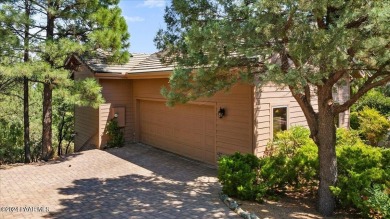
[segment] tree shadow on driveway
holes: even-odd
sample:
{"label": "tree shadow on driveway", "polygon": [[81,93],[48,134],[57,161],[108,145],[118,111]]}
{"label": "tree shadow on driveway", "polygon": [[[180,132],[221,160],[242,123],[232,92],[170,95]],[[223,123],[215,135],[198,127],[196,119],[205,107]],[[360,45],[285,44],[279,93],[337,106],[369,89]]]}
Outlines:
{"label": "tree shadow on driveway", "polygon": [[163,178],[152,176],[132,175],[128,175],[117,178],[105,179],[96,179],[98,178],[75,180],[73,186],[59,189],[59,193],[71,197],[68,199],[61,199],[60,203],[63,208],[56,212],[52,212],[45,217],[50,218],[226,218],[230,215],[233,215],[218,199],[216,187],[209,183],[193,184],[189,184],[182,182],[166,182]]}
{"label": "tree shadow on driveway", "polygon": [[148,145],[140,144],[131,144],[124,147],[106,150],[106,152],[151,171],[157,175],[166,178],[183,182],[192,181],[199,177],[217,177],[217,171],[215,166],[210,165],[174,154]]}
{"label": "tree shadow on driveway", "polygon": [[216,169],[204,164],[181,157],[149,146],[137,144],[105,151],[128,162],[121,162],[120,167],[113,165],[112,170],[125,167],[127,174],[116,177],[79,179],[74,180],[70,186],[58,189],[58,193],[66,198],[61,198],[59,208],[44,217],[51,218],[230,218],[237,218],[236,214],[230,211],[218,198],[220,186],[216,178]]}

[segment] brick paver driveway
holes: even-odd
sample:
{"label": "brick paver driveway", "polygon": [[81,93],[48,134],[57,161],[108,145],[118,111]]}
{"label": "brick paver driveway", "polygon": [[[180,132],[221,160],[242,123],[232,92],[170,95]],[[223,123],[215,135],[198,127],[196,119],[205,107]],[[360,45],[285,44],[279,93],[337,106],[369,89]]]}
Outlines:
{"label": "brick paver driveway", "polygon": [[204,164],[193,161],[144,145],[130,145],[123,148],[105,151],[97,150],[85,151],[68,157],[64,160],[50,163],[26,165],[0,170],[0,218],[35,218],[39,217],[52,218],[239,218],[218,200],[219,185],[216,178],[216,170]]}

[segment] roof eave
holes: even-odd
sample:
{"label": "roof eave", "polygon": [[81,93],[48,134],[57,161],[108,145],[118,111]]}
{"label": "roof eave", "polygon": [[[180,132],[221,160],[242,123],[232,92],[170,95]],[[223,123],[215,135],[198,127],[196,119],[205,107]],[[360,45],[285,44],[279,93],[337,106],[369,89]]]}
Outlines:
{"label": "roof eave", "polygon": [[169,78],[172,72],[173,71],[158,71],[156,72],[149,72],[129,73],[109,73],[97,72],[95,73],[95,77],[101,79],[146,79],[165,78]]}

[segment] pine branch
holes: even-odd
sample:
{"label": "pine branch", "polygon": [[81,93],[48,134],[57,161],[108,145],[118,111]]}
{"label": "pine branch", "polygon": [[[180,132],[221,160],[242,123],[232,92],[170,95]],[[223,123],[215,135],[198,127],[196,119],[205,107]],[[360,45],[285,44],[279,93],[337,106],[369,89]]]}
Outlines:
{"label": "pine branch", "polygon": [[352,28],[357,28],[361,26],[364,22],[368,20],[368,16],[363,16],[365,17],[362,17],[354,21],[350,22],[349,23],[344,26],[349,29]]}

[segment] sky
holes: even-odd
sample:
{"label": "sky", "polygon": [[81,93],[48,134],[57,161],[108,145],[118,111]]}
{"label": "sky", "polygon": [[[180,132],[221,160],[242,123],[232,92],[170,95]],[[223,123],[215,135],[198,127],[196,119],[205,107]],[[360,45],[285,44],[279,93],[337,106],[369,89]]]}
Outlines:
{"label": "sky", "polygon": [[122,10],[122,14],[125,18],[128,26],[128,30],[130,34],[130,47],[129,49],[131,53],[153,53],[158,51],[154,44],[153,39],[155,38],[156,34],[159,29],[165,29],[166,26],[163,18],[165,9],[167,2],[166,0],[121,0],[119,5]]}

